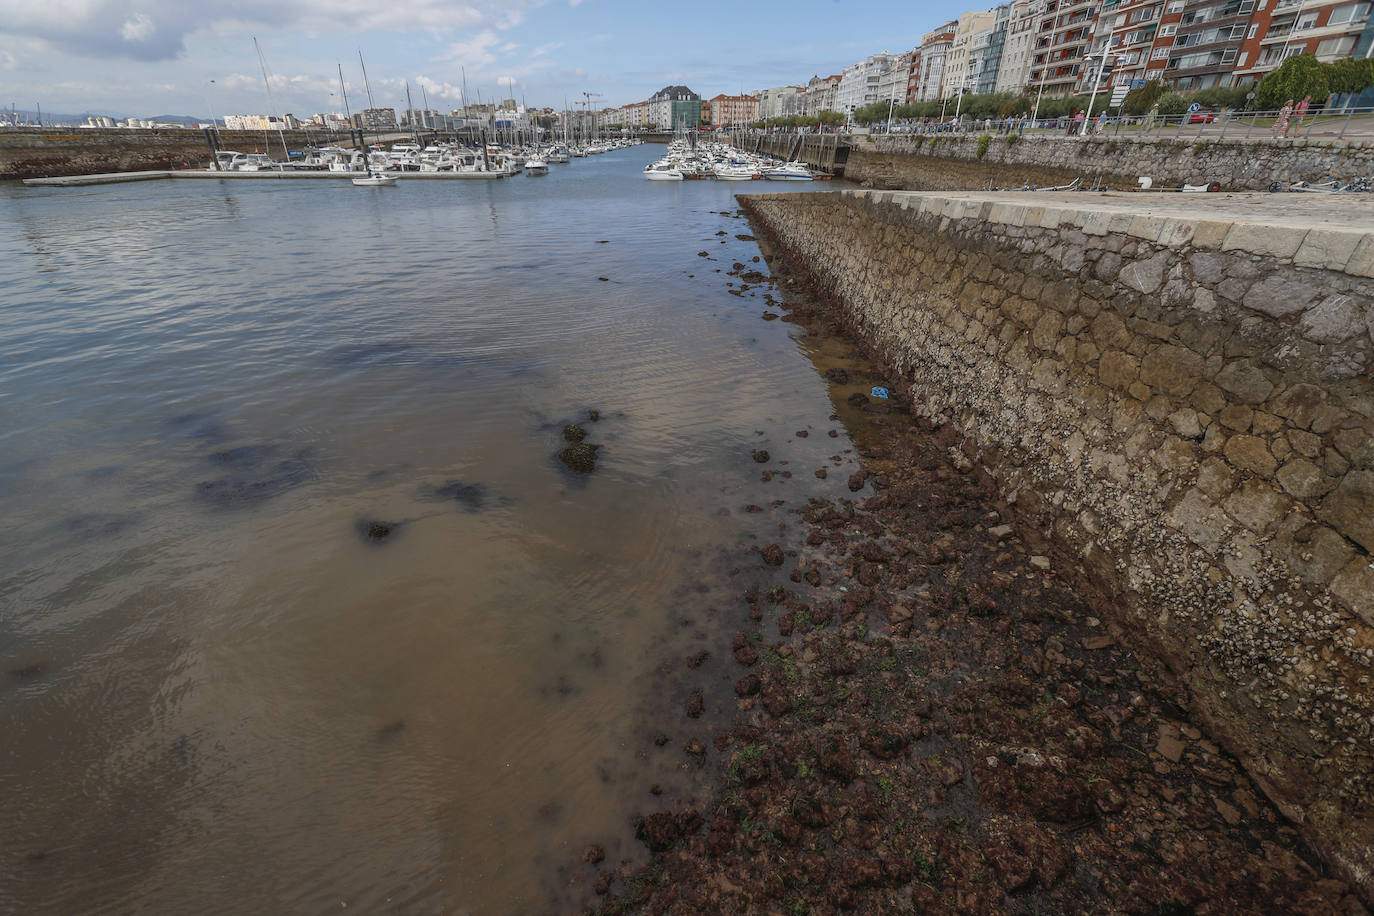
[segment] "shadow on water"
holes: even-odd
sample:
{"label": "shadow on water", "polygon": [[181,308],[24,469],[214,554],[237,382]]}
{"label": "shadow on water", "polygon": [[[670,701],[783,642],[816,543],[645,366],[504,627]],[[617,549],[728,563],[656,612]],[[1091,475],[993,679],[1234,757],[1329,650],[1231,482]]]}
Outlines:
{"label": "shadow on water", "polygon": [[219,509],[232,509],[250,507],[273,499],[314,480],[319,476],[312,447],[289,452],[280,445],[268,443],[240,446],[215,452],[208,456],[209,464],[224,470],[223,476],[202,481],[195,486],[195,495],[198,500]]}

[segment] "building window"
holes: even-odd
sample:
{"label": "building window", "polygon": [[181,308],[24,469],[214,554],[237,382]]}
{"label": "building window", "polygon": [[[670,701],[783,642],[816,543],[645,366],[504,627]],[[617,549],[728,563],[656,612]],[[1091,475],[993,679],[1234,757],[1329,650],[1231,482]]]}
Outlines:
{"label": "building window", "polygon": [[1151,60],[1159,60],[1168,58],[1169,49],[1166,47],[1154,48],[1151,54]]}
{"label": "building window", "polygon": [[1353,49],[1356,42],[1356,36],[1342,36],[1321,41],[1317,46],[1316,53],[1319,58],[1330,57],[1335,58],[1347,56]]}
{"label": "building window", "polygon": [[1247,35],[1247,39],[1252,39],[1256,36],[1259,26],[1258,24],[1252,24],[1249,28]]}
{"label": "building window", "polygon": [[1174,0],[1174,2],[1167,3],[1166,14],[1173,14],[1182,12],[1185,6],[1185,2],[1182,0]]}
{"label": "building window", "polygon": [[1169,37],[1175,34],[1177,26],[1173,24],[1162,25],[1159,30],[1160,37]]}
{"label": "building window", "polygon": [[1340,7],[1333,10],[1328,20],[1327,25],[1335,25],[1356,22],[1367,18],[1371,8],[1371,3],[1359,3]]}
{"label": "building window", "polygon": [[1232,63],[1236,60],[1237,54],[1237,49],[1231,48],[1223,51],[1221,61],[1223,63]]}
{"label": "building window", "polygon": [[1303,31],[1313,28],[1316,24],[1318,18],[1316,13],[1304,14],[1298,21],[1294,31]]}

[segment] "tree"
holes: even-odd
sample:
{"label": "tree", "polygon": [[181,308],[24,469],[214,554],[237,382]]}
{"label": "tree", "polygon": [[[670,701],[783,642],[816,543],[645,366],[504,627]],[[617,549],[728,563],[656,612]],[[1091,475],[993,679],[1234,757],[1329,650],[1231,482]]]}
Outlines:
{"label": "tree", "polygon": [[1330,92],[1328,81],[1328,68],[1321,64],[1313,54],[1304,53],[1288,58],[1281,66],[1264,77],[1257,90],[1259,104],[1267,108],[1277,108],[1290,100],[1297,101],[1309,95],[1318,104],[1323,103]]}
{"label": "tree", "polygon": [[1374,58],[1344,58],[1327,65],[1328,87],[1331,93],[1355,95],[1374,84]]}
{"label": "tree", "polygon": [[821,124],[828,127],[838,126],[844,122],[844,116],[838,112],[826,110],[819,113],[818,117]]}
{"label": "tree", "polygon": [[1140,115],[1147,113],[1153,105],[1157,103],[1166,90],[1164,83],[1159,80],[1149,80],[1143,88],[1133,90],[1125,97],[1124,108],[1127,114]]}

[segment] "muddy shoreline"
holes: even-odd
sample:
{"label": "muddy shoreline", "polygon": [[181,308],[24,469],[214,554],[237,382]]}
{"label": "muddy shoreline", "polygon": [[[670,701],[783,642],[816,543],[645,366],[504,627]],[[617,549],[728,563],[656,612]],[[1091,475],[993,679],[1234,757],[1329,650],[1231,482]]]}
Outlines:
{"label": "muddy shoreline", "polygon": [[[737,263],[728,274],[765,293],[765,320],[778,316],[848,355],[826,369],[837,421],[847,427],[859,456],[837,453],[823,468],[788,466],[786,453],[755,455],[764,484],[776,474],[846,475],[853,497],[792,506],[774,542],[749,546],[738,560],[739,601],[717,614],[734,639],[698,657],[665,661],[665,668],[704,674],[674,711],[697,736],[672,747],[665,734],[644,736],[660,759],[716,773],[706,798],[666,798],[647,791],[635,832],[651,854],[647,865],[608,862],[595,841],[564,872],[565,888],[590,912],[1267,913],[1366,913],[1348,885],[1334,878],[1234,760],[1189,721],[1189,699],[1159,663],[1133,653],[1104,622],[1112,597],[985,468],[996,466],[954,432],[911,418],[904,394],[800,265],[790,264],[763,239],[761,247],[773,277]],[[719,661],[734,670],[708,677]]]}

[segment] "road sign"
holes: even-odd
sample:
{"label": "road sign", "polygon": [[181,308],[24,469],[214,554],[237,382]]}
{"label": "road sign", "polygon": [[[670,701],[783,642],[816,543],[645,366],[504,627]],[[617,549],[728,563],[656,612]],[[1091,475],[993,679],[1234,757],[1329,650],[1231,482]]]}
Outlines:
{"label": "road sign", "polygon": [[1195,102],[1188,108],[1189,113],[1198,111],[1201,108],[1200,103]]}
{"label": "road sign", "polygon": [[1113,88],[1112,95],[1109,104],[1110,107],[1118,107],[1123,104],[1128,94],[1132,91],[1130,85],[1118,85]]}

